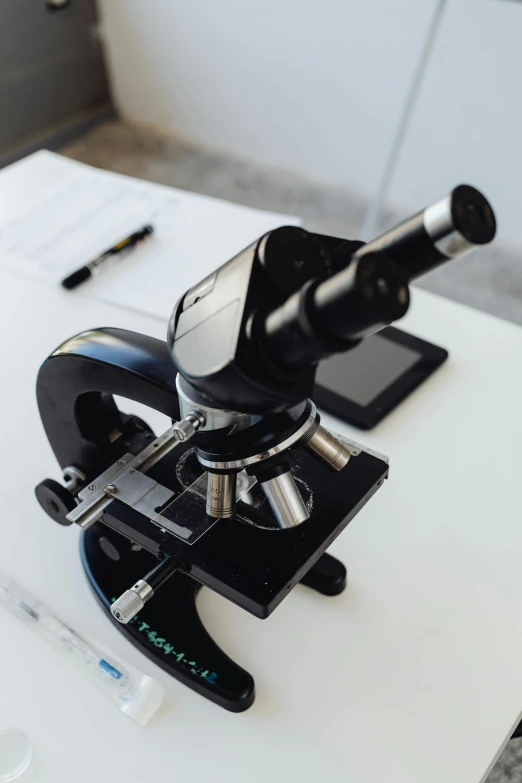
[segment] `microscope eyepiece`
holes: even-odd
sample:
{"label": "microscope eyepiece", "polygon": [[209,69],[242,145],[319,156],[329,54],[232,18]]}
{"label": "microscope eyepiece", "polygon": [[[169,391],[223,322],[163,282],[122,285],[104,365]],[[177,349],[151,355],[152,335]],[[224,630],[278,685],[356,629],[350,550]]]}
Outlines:
{"label": "microscope eyepiece", "polygon": [[265,320],[263,348],[268,358],[280,366],[288,368],[310,365],[329,355],[349,348],[362,338],[401,318],[407,311],[409,304],[408,282],[450,259],[463,255],[478,246],[489,242],[495,237],[496,225],[494,213],[487,199],[476,188],[461,184],[449,194],[374,240],[351,252],[352,243],[345,243],[346,253],[352,253],[345,268],[326,279],[313,281],[270,313]]}
{"label": "microscope eyepiece", "polygon": [[493,210],[486,198],[476,189],[468,185],[459,185],[451,193],[360,248],[355,255],[359,257],[378,251],[385,251],[404,269],[410,280],[430,271],[446,261],[462,255],[481,245],[491,242],[496,234],[496,222]]}
{"label": "microscope eyepiece", "polygon": [[423,221],[425,229],[439,251],[448,258],[453,258],[471,250],[476,246],[489,243],[494,238],[496,231],[496,220],[492,209],[486,198],[476,189],[467,185],[461,185],[456,188],[446,197],[424,210]]}

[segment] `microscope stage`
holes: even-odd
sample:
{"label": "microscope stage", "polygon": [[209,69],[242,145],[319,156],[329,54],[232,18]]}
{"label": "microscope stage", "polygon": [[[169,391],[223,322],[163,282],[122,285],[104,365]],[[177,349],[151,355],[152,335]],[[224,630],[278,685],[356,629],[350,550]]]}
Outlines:
{"label": "microscope stage", "polygon": [[[127,536],[155,554],[172,555],[182,562],[188,575],[201,584],[210,588],[261,619],[267,618],[289,592],[306,574],[383,482],[388,473],[388,463],[383,459],[363,451],[352,457],[344,469],[335,473],[328,471],[302,450],[292,452],[292,470],[302,496],[311,514],[309,520],[295,528],[282,530],[275,527],[275,520],[267,502],[258,509],[239,500],[235,517],[218,520],[204,535],[191,545],[151,523],[148,519],[131,507],[115,501],[108,506],[101,521],[110,528]],[[150,474],[162,484],[180,492],[184,489],[184,476],[188,471],[189,462],[197,470],[193,449],[187,449],[181,456],[178,450],[175,461],[169,454],[151,470]],[[201,514],[205,516],[205,500],[201,497]],[[190,475],[189,481],[196,479],[197,475]]]}

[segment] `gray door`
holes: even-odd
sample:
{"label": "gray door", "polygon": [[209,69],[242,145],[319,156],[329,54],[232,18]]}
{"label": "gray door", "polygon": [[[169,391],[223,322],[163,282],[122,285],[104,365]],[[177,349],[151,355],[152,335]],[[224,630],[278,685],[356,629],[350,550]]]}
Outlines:
{"label": "gray door", "polygon": [[59,0],[0,0],[0,164],[17,158],[46,142],[53,147],[53,139],[63,141],[72,135],[75,129],[84,128],[101,113],[107,112],[109,95],[101,48],[95,34],[96,17],[94,0],[71,0],[60,5]]}

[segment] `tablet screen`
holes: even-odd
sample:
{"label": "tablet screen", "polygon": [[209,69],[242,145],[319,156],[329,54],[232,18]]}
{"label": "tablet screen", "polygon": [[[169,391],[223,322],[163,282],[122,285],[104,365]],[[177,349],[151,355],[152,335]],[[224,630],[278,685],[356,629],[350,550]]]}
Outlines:
{"label": "tablet screen", "polygon": [[362,406],[366,406],[416,363],[422,355],[418,352],[377,335],[373,335],[365,339],[356,347],[347,353],[334,356],[321,362],[316,375],[316,383]]}

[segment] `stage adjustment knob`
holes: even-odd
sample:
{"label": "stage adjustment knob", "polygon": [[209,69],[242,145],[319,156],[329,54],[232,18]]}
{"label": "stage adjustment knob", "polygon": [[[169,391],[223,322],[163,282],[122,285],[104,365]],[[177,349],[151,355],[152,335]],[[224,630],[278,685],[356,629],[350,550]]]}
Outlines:
{"label": "stage adjustment knob", "polygon": [[72,524],[65,516],[77,506],[74,498],[68,490],[58,482],[52,479],[44,479],[35,489],[35,494],[39,503],[46,513],[56,522],[65,526]]}
{"label": "stage adjustment knob", "polygon": [[132,588],[124,592],[110,607],[112,615],[122,624],[126,624],[136,616],[143,608],[146,602],[154,595],[154,591],[148,583],[143,580],[139,580]]}
{"label": "stage adjustment knob", "polygon": [[163,585],[168,578],[180,568],[180,564],[175,558],[165,557],[161,562],[145,575],[143,579],[138,580],[130,589],[125,591],[117,600],[112,603],[110,610],[113,617],[121,624],[127,624],[142,610],[146,602],[150,600],[158,589]]}

